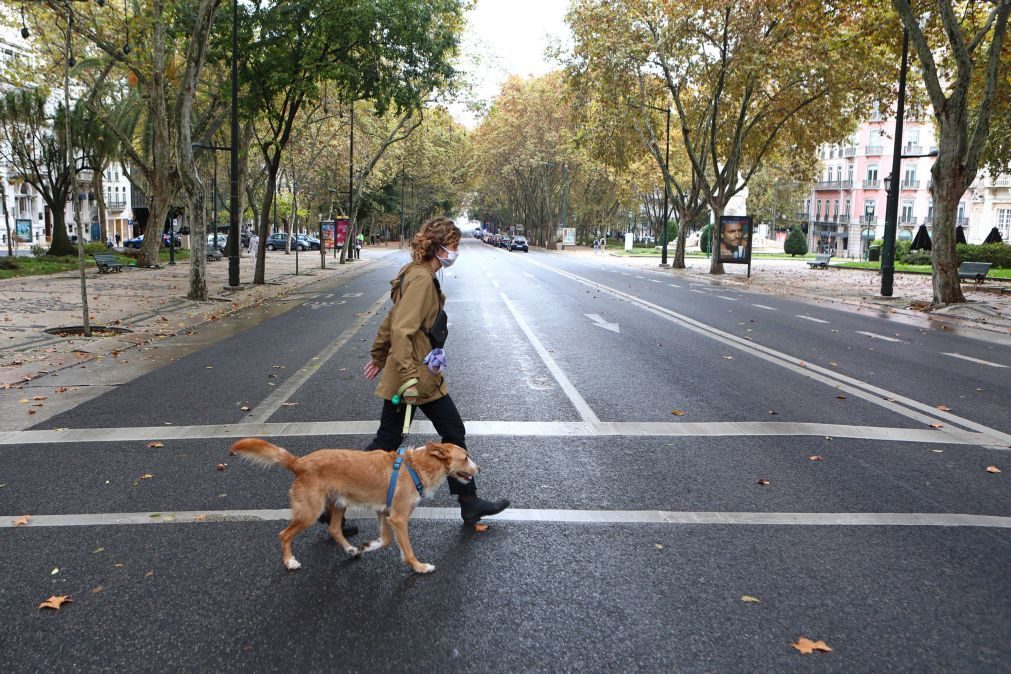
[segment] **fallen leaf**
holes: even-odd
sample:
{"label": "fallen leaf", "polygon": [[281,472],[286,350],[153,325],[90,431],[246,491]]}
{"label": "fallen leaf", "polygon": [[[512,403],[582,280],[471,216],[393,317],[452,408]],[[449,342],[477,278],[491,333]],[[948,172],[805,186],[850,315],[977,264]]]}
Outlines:
{"label": "fallen leaf", "polygon": [[778,415],[778,412],[773,410],[770,410],[768,411],[770,415]]}
{"label": "fallen leaf", "polygon": [[26,514],[19,518],[13,520],[13,526],[15,527],[24,525],[25,526],[29,525],[30,519],[30,515]]}
{"label": "fallen leaf", "polygon": [[989,473],[999,473],[1003,472],[997,467],[992,465],[986,467],[986,471]]}
{"label": "fallen leaf", "polygon": [[99,547],[95,549],[92,554],[97,554],[105,551],[105,548],[103,547]]}
{"label": "fallen leaf", "polygon": [[734,357],[730,355],[723,355],[722,357],[723,359],[732,360],[734,359]]}
{"label": "fallen leaf", "polygon": [[34,415],[36,414],[36,410],[28,410],[28,415]]}
{"label": "fallen leaf", "polygon": [[48,599],[39,604],[38,609],[47,608],[59,610],[64,603],[71,603],[72,601],[69,595],[53,595]]}
{"label": "fallen leaf", "polygon": [[163,443],[155,441],[156,442],[149,442],[147,446],[150,448],[161,448],[165,446]]}
{"label": "fallen leaf", "polygon": [[245,405],[240,408],[241,411],[250,411],[250,406],[246,405]]}
{"label": "fallen leaf", "polygon": [[92,593],[100,593],[104,591],[104,587],[100,585],[92,589]]}
{"label": "fallen leaf", "polygon": [[482,532],[487,531],[489,527],[489,525],[484,523],[479,523],[474,525],[474,527],[475,531]]}
{"label": "fallen leaf", "polygon": [[45,396],[35,396],[31,399],[37,401],[47,400],[47,397]]}
{"label": "fallen leaf", "polygon": [[215,466],[218,471],[225,471],[228,465],[227,463],[219,463]]}
{"label": "fallen leaf", "polygon": [[830,366],[834,367],[838,367],[838,363],[834,362],[830,362]]}
{"label": "fallen leaf", "polygon": [[152,569],[145,574],[145,577],[151,577],[155,575],[155,573]]}
{"label": "fallen leaf", "polygon": [[285,402],[281,404],[283,405],[282,406],[292,407],[297,406],[300,404],[296,402]]}
{"label": "fallen leaf", "polygon": [[804,654],[810,654],[817,650],[823,652],[831,652],[832,650],[823,640],[813,641],[805,637],[800,637],[797,642],[791,645],[800,652]]}
{"label": "fallen leaf", "polygon": [[759,599],[753,596],[747,595],[742,595],[740,599],[744,602],[755,603],[759,603],[760,601]]}
{"label": "fallen leaf", "polygon": [[677,416],[682,416],[686,413],[682,410],[674,409],[676,410],[672,410],[671,414]]}
{"label": "fallen leaf", "polygon": [[947,412],[952,410],[951,409],[950,407],[944,404],[940,404],[935,406],[938,410]]}
{"label": "fallen leaf", "polygon": [[122,563],[115,563],[113,564],[114,568],[122,568],[126,565]]}
{"label": "fallen leaf", "polygon": [[26,399],[21,399],[17,402],[24,404],[29,403],[30,401],[29,399],[25,398]]}
{"label": "fallen leaf", "polygon": [[213,366],[205,366],[205,369],[213,369]]}
{"label": "fallen leaf", "polygon": [[664,546],[661,544],[655,544],[656,549],[661,550],[663,550]]}
{"label": "fallen leaf", "polygon": [[813,455],[808,457],[810,461],[818,461],[822,460],[822,456],[818,455]]}
{"label": "fallen leaf", "polygon": [[939,429],[944,427],[943,424],[935,423],[933,423],[928,425],[932,428]]}
{"label": "fallen leaf", "polygon": [[838,395],[837,397],[836,395],[836,399],[838,399],[842,400],[846,399],[846,396],[842,395]]}
{"label": "fallen leaf", "polygon": [[51,576],[56,575],[59,573],[59,569],[58,567],[54,567],[50,573]]}
{"label": "fallen leaf", "polygon": [[202,522],[206,521],[208,515],[204,514],[198,514],[193,517],[193,521],[196,522]]}
{"label": "fallen leaf", "polygon": [[154,477],[154,475],[150,473],[144,473],[139,479],[143,480],[150,479]]}
{"label": "fallen leaf", "polygon": [[769,480],[765,479],[758,479],[756,484],[763,485],[768,485],[770,484]]}

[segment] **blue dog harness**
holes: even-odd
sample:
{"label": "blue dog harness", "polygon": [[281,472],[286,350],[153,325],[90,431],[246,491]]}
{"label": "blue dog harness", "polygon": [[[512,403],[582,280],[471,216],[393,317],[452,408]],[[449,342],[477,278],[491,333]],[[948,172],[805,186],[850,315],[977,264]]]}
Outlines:
{"label": "blue dog harness", "polygon": [[386,512],[388,513],[392,503],[400,469],[402,463],[410,475],[419,494],[424,496],[424,487],[418,475],[408,462],[404,462],[405,447],[400,447],[397,453],[398,455],[394,463],[386,501]]}

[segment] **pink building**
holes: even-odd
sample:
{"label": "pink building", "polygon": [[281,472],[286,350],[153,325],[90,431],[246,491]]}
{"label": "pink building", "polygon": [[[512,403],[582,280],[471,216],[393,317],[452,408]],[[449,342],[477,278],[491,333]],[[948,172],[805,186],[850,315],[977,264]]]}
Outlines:
{"label": "pink building", "polygon": [[[809,250],[816,252],[828,252],[841,257],[860,258],[865,256],[870,242],[883,237],[887,194],[883,180],[891,174],[894,121],[877,117],[862,124],[844,145],[824,145],[819,151],[820,173],[811,193],[805,200],[801,219],[808,223]],[[899,178],[900,186],[897,240],[911,240],[920,224],[925,224],[930,231],[933,218],[933,205],[930,190],[930,170],[934,158],[923,157],[902,160]],[[908,120],[904,125],[902,155],[926,155],[937,148],[931,122]],[[958,223],[967,226],[969,194],[959,204]]]}

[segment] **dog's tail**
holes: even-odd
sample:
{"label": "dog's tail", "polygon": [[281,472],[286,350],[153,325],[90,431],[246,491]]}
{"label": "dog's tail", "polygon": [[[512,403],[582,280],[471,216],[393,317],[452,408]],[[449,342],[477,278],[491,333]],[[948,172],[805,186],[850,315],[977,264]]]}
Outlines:
{"label": "dog's tail", "polygon": [[230,453],[239,455],[248,460],[263,464],[280,464],[292,472],[296,472],[296,463],[298,458],[284,449],[258,438],[245,438],[234,443],[230,449]]}

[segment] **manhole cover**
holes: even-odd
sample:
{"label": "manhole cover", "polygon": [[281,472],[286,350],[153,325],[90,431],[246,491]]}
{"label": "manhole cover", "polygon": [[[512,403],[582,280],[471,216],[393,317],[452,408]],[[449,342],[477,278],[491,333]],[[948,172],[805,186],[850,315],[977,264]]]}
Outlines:
{"label": "manhole cover", "polygon": [[[108,337],[132,332],[132,330],[120,327],[93,325],[91,328],[91,338],[98,338]],[[62,326],[44,330],[45,333],[62,337],[84,337],[84,330],[83,326]]]}

